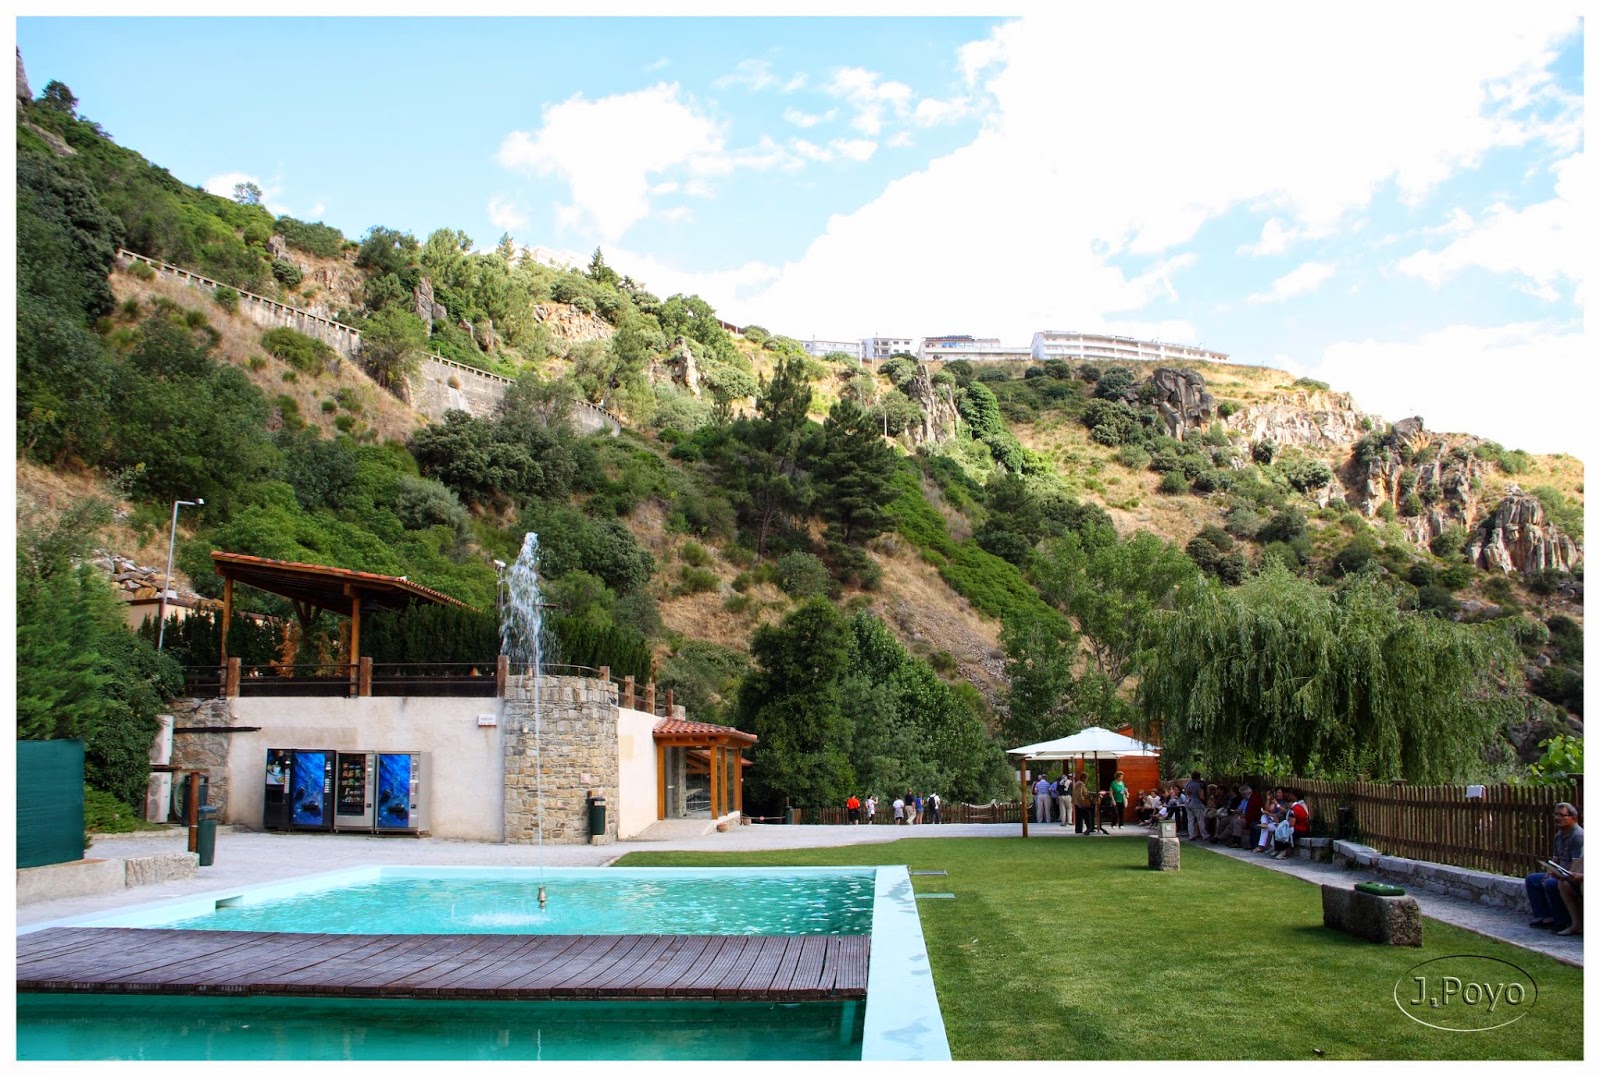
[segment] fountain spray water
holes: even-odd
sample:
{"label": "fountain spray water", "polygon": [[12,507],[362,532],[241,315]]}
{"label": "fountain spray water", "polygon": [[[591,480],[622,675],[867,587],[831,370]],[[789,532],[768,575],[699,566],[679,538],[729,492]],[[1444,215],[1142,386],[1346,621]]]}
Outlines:
{"label": "fountain spray water", "polygon": [[534,715],[536,790],[537,857],[540,874],[538,905],[545,908],[547,897],[544,883],[542,772],[541,682],[542,670],[542,607],[538,570],[539,543],[537,533],[528,532],[515,563],[507,571],[505,602],[501,612],[501,649],[513,665],[522,665],[524,684],[529,687]]}

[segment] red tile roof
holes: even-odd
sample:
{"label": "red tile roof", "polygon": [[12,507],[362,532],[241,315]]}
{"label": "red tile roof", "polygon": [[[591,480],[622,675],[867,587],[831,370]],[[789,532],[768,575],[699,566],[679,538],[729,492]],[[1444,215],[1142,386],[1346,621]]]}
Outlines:
{"label": "red tile roof", "polygon": [[743,732],[731,727],[673,718],[663,718],[656,723],[653,730],[654,735],[658,737],[675,736],[701,736],[709,738],[724,738],[752,744],[759,740],[755,735]]}

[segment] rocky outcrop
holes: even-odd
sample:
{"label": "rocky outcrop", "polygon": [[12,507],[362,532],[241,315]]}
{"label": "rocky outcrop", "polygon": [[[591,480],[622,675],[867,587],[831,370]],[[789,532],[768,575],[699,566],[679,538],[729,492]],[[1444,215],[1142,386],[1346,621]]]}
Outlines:
{"label": "rocky outcrop", "polygon": [[1215,417],[1215,400],[1206,389],[1203,376],[1196,371],[1184,369],[1157,368],[1148,380],[1155,390],[1153,401],[1166,425],[1169,436],[1182,440],[1190,430],[1205,430]]}
{"label": "rocky outcrop", "polygon": [[427,331],[431,334],[434,321],[448,317],[448,310],[436,302],[431,279],[427,276],[421,276],[413,292],[413,312],[425,324]]}
{"label": "rocky outcrop", "polygon": [[593,340],[607,341],[615,334],[614,327],[594,315],[587,314],[570,305],[552,302],[536,304],[532,307],[532,314],[535,321],[546,326],[553,335],[574,343]]}
{"label": "rocky outcrop", "polygon": [[907,430],[914,445],[933,445],[940,444],[955,437],[960,417],[955,404],[953,389],[950,385],[934,384],[930,367],[926,364],[919,364],[917,374],[903,386],[903,391],[921,410],[920,420]]}
{"label": "rocky outcrop", "polygon": [[16,51],[16,96],[19,109],[31,102],[33,96],[27,78],[19,46]]}
{"label": "rocky outcrop", "polygon": [[699,399],[702,393],[698,364],[689,341],[684,335],[676,337],[668,354],[660,360],[653,361],[649,373],[651,384],[659,384],[666,380],[681,388],[692,397]]}
{"label": "rocky outcrop", "polygon": [[1524,493],[1513,484],[1495,510],[1478,525],[1466,549],[1469,560],[1480,568],[1510,573],[1532,574],[1548,569],[1570,572],[1581,560],[1581,549],[1546,519],[1544,509],[1538,499]]}
{"label": "rocky outcrop", "polygon": [[1381,420],[1358,410],[1349,394],[1317,390],[1282,393],[1271,401],[1244,408],[1224,420],[1226,429],[1240,432],[1251,442],[1266,440],[1279,445],[1294,445],[1315,449],[1326,449],[1350,444],[1360,439],[1372,428],[1381,424]]}

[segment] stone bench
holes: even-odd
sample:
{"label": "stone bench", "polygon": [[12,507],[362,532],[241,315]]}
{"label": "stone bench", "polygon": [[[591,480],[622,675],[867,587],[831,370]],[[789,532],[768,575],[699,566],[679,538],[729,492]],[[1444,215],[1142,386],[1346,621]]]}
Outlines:
{"label": "stone bench", "polygon": [[1308,859],[1317,862],[1328,863],[1333,859],[1332,839],[1325,837],[1310,837],[1302,838],[1296,837],[1294,844],[1293,855],[1298,858]]}
{"label": "stone bench", "polygon": [[1324,926],[1386,945],[1422,947],[1422,916],[1416,900],[1408,896],[1383,896],[1332,884],[1323,884],[1321,888]]}
{"label": "stone bench", "polygon": [[1435,863],[1385,855],[1374,849],[1354,842],[1334,841],[1331,846],[1334,858],[1350,866],[1372,870],[1382,877],[1412,888],[1470,901],[1490,907],[1526,912],[1528,908],[1524,884],[1521,878]]}
{"label": "stone bench", "polygon": [[181,852],[117,859],[86,858],[78,861],[16,869],[16,903],[20,905],[41,901],[83,896],[198,876],[198,854]]}

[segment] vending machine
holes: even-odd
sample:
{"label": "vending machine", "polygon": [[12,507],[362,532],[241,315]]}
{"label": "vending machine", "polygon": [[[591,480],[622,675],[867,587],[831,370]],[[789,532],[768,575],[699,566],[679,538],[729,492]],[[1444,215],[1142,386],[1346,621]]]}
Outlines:
{"label": "vending machine", "polygon": [[294,749],[292,753],[289,794],[290,798],[289,817],[290,828],[294,830],[314,830],[331,831],[333,827],[333,783],[336,752],[327,750]]}
{"label": "vending machine", "polygon": [[263,804],[263,829],[285,831],[290,828],[290,805],[289,784],[293,766],[293,749],[268,749]]}
{"label": "vending machine", "polygon": [[418,833],[428,829],[427,797],[431,792],[428,781],[429,754],[417,752],[379,752],[376,756],[377,775],[375,828],[378,833]]}
{"label": "vending machine", "polygon": [[374,815],[376,803],[374,784],[375,755],[371,752],[338,752],[336,758],[334,820],[334,830],[356,830],[370,832],[374,829]]}

